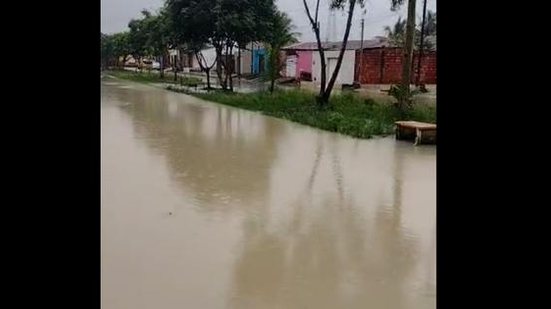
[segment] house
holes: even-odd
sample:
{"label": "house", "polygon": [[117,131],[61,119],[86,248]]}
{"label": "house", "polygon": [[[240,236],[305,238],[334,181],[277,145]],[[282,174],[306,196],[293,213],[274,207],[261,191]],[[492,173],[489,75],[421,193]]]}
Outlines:
{"label": "house", "polygon": [[[268,53],[265,47],[260,43],[249,43],[243,49],[238,49],[236,45],[231,52],[233,53],[226,58],[223,51],[222,59],[216,59],[216,52],[214,47],[209,46],[201,50],[201,52],[209,66],[213,64],[213,62],[218,61],[212,68],[212,70],[216,70],[217,66],[224,61],[228,61],[227,66],[232,68],[233,73],[243,75],[252,74],[256,75],[264,73],[268,70]],[[179,53],[180,61],[185,69],[191,71],[200,72],[201,68],[197,59],[194,53]]]}
{"label": "house", "polygon": [[[372,39],[364,40],[362,44],[361,40],[349,40],[347,44],[337,79],[335,84],[351,84],[358,80],[361,84],[396,84],[401,82],[402,62],[403,56],[401,48],[391,45],[387,38],[378,36]],[[288,46],[282,49],[286,52],[286,68],[285,73],[286,77],[292,77],[319,83],[321,76],[321,65],[317,42],[304,42]],[[425,51],[421,60],[420,78],[419,82],[425,84],[436,84],[436,50],[431,51]],[[322,42],[325,55],[327,82],[335,68],[342,44],[342,42]],[[412,81],[416,81],[418,60],[418,52],[414,50],[412,77]],[[431,43],[436,46],[435,41],[431,38]]]}
{"label": "house", "polygon": [[124,62],[124,66],[129,67],[136,67],[138,66],[138,62],[137,61],[132,55],[128,55],[125,64]]}
{"label": "house", "polygon": [[[216,51],[214,47],[208,47],[201,50],[202,58],[200,56],[203,66],[211,66],[216,60]],[[191,53],[188,58],[191,65],[190,66],[190,71],[194,71],[199,72],[201,71],[201,67],[199,63],[199,61],[195,55],[195,54]],[[213,69],[216,69],[216,63],[213,67]]]}
{"label": "house", "polygon": [[252,70],[252,52],[249,50],[245,49],[241,49],[239,53],[237,54],[240,54],[240,60],[238,56],[238,58],[236,68],[237,66],[238,70],[236,73],[241,74],[251,74]]}
{"label": "house", "polygon": [[[303,80],[310,80],[316,83],[320,83],[321,73],[321,60],[319,55],[317,42],[304,42],[291,45],[282,49],[287,52],[286,67],[286,77],[292,77],[299,78]],[[340,69],[336,81],[337,84],[351,84],[354,82],[356,61],[356,51],[362,47],[362,40],[349,40],[347,43]],[[337,60],[342,46],[342,42],[323,42],[322,45],[325,55],[327,82],[336,66]],[[380,37],[376,37],[375,39],[363,41],[363,47],[383,46],[388,45],[386,38]]]}
{"label": "house", "polygon": [[[228,65],[232,68],[234,74],[250,74],[252,69],[252,58],[250,50],[243,49],[239,50],[235,47],[232,52],[232,54],[228,57],[227,61],[229,61]],[[186,67],[191,71],[200,72],[201,68],[197,59],[194,53],[188,53],[184,55],[185,61],[183,61],[185,69]],[[216,51],[214,47],[207,47],[201,50],[201,52],[205,60],[206,64],[210,66],[216,61]],[[223,54],[223,58],[218,61],[212,68],[212,70],[216,70],[217,66],[222,62],[226,60]],[[205,65],[204,61],[202,65]]]}
{"label": "house", "polygon": [[260,43],[250,43],[247,47],[250,51],[251,58],[251,62],[249,63],[250,67],[250,73],[254,75],[262,74],[267,71],[268,67],[268,56],[266,48]]}
{"label": "house", "polygon": [[311,80],[312,72],[312,56],[314,51],[317,51],[317,43],[313,42],[305,42],[303,43],[298,43],[282,48],[282,49],[286,54],[286,61],[285,63],[286,69],[285,73],[286,77],[299,78],[303,80]]}

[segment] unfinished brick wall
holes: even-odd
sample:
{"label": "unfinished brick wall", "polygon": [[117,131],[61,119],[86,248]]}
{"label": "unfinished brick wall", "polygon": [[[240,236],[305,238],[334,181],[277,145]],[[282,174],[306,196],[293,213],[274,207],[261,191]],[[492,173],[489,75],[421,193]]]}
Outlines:
{"label": "unfinished brick wall", "polygon": [[[378,48],[374,49],[367,49],[363,51],[363,62],[361,65],[361,72],[358,71],[360,64],[360,51],[356,51],[356,62],[355,73],[357,77],[360,72],[359,78],[360,83],[365,84],[397,84],[401,82],[402,64],[402,50],[399,48]],[[422,58],[421,69],[420,82],[426,84],[436,84],[436,52],[432,51],[431,52],[425,51]],[[412,84],[416,79],[416,72],[418,57],[418,53],[414,51],[412,77]]]}

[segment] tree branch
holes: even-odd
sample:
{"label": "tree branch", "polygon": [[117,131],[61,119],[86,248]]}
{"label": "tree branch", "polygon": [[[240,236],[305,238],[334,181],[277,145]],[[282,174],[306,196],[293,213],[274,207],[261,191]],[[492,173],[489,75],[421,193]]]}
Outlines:
{"label": "tree branch", "polygon": [[[309,8],[306,2],[306,0],[303,0],[303,3],[306,10],[307,16],[311,24],[315,31],[317,28],[317,18],[316,21],[314,21],[309,10]],[[319,1],[318,2],[319,4]]]}
{"label": "tree branch", "polygon": [[317,0],[315,15],[315,21],[317,25],[318,20],[319,4],[320,0]]}
{"label": "tree branch", "polygon": [[[202,70],[206,70],[202,63],[200,58],[199,57],[199,53],[203,59],[204,61],[204,57],[201,52],[195,52],[195,55],[201,69]],[[206,65],[206,60],[205,63]]]}
{"label": "tree branch", "polygon": [[[319,97],[323,97],[325,92],[326,80],[326,68],[325,55],[321,41],[319,29],[317,22],[312,19],[306,0],[302,0],[304,5],[307,13],[308,19],[309,19],[316,37],[317,44],[320,57],[321,67],[320,90]],[[318,3],[319,5],[319,0]]]}

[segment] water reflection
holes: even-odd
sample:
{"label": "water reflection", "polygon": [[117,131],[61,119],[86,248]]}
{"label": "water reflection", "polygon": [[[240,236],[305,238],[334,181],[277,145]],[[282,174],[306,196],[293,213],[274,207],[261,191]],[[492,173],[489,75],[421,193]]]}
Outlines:
{"label": "water reflection", "polygon": [[[199,243],[205,246],[183,254],[181,259],[169,259],[170,284],[191,286],[188,269],[197,269],[202,286],[208,288],[166,293],[176,308],[212,299],[207,308],[435,308],[434,266],[435,227],[435,150],[429,147],[415,147],[386,138],[362,141],[324,132],[244,111],[205,102],[186,96],[136,85],[105,85],[102,89],[102,99],[114,101],[116,110],[128,119],[135,142],[150,156],[142,155],[144,164],[150,164],[156,170],[163,164],[168,173],[166,186],[173,186],[178,194],[166,200],[183,200],[176,210],[187,214],[181,221],[166,222],[143,215],[142,220],[151,220],[150,232],[159,234],[144,243],[143,252],[163,238],[163,245],[156,255],[170,256],[166,248],[179,253]],[[135,190],[147,190],[152,202],[165,199],[155,188],[137,186]],[[218,213],[223,220],[204,223]],[[117,196],[117,203],[125,203],[124,196]],[[147,299],[150,303],[158,302],[154,295]],[[137,240],[133,253],[140,250]],[[211,268],[217,271],[207,276]],[[168,224],[171,229],[161,229]]]}
{"label": "water reflection", "polygon": [[[235,267],[231,304],[232,308],[367,308],[409,308],[409,300],[404,285],[416,262],[416,239],[401,226],[401,193],[400,175],[396,175],[395,199],[393,204],[379,206],[374,222],[366,222],[356,215],[362,208],[343,194],[342,169],[338,163],[338,156],[333,151],[330,164],[335,177],[338,194],[326,194],[319,205],[313,202],[311,196],[322,157],[324,144],[318,141],[317,150],[312,159],[313,167],[304,188],[289,207],[293,210],[286,223],[275,230],[269,228],[270,217],[247,218],[245,226],[243,250]],[[399,162],[394,170],[399,174],[400,168]]]}
{"label": "water reflection", "polygon": [[135,91],[130,93],[120,92],[121,97],[132,102],[131,108],[123,108],[131,117],[137,137],[158,153],[164,155],[172,176],[185,192],[194,196],[203,210],[213,210],[228,211],[232,209],[229,204],[236,203],[244,207],[258,205],[267,192],[270,168],[277,154],[277,140],[283,128],[272,121],[267,121],[249,112],[228,109],[220,106],[183,105],[176,101],[178,95],[162,91],[152,93]]}

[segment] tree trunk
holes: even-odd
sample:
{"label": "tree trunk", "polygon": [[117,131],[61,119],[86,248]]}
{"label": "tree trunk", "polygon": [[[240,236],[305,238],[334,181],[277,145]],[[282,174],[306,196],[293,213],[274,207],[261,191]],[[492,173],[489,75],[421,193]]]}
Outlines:
{"label": "tree trunk", "polygon": [[275,83],[276,77],[277,79],[279,65],[276,57],[278,48],[272,46],[269,52],[270,54],[269,61],[270,61],[269,65],[270,71],[270,93],[273,93],[275,87]]}
{"label": "tree trunk", "polygon": [[184,50],[183,48],[179,48],[178,57],[177,55],[178,60],[176,64],[177,71],[178,70],[182,70],[182,72],[185,65],[184,64]]}
{"label": "tree trunk", "polygon": [[207,85],[207,90],[210,90],[211,89],[210,80],[210,68],[208,68],[204,71],[206,71]]}
{"label": "tree trunk", "polygon": [[228,82],[228,75],[229,71],[227,67],[228,59],[228,52],[229,46],[227,42],[226,44],[224,60],[222,63],[222,67],[224,71],[224,82],[227,86]]}
{"label": "tree trunk", "polygon": [[427,0],[424,0],[423,8],[423,12],[421,26],[420,40],[420,44],[418,56],[417,72],[416,79],[416,83],[417,87],[420,83],[421,67],[421,61],[423,56],[424,42],[425,22],[426,10]]}
{"label": "tree trunk", "polygon": [[317,0],[316,8],[316,12],[315,21],[311,16],[306,0],[302,0],[307,13],[308,18],[311,24],[316,37],[317,44],[320,57],[321,72],[320,87],[320,91],[317,98],[319,104],[323,106],[329,102],[323,99],[326,97],[324,96],[325,92],[326,80],[326,71],[325,54],[322,45],[320,35],[319,24],[317,20],[319,4],[319,0]]}
{"label": "tree trunk", "polygon": [[[226,61],[226,66],[228,66],[229,80],[230,87],[230,91],[233,92],[233,76],[232,78],[234,68],[233,53],[233,42],[229,50],[229,55],[226,55],[227,60],[229,57],[229,61]],[[231,64],[230,62],[231,60]]]}
{"label": "tree trunk", "polygon": [[239,45],[238,47],[238,56],[237,60],[238,64],[237,63],[238,67],[238,71],[237,74],[239,81],[241,78],[241,49]]}
{"label": "tree trunk", "polygon": [[176,59],[177,61],[177,56],[173,56],[173,64],[174,78],[174,82],[177,82],[177,66]]}
{"label": "tree trunk", "polygon": [[251,57],[250,74],[253,75],[254,73],[254,42],[251,42]]}
{"label": "tree trunk", "polygon": [[164,57],[165,56],[161,55],[159,65],[160,63],[159,69],[160,67],[160,78],[163,79],[164,77]]}
{"label": "tree trunk", "polygon": [[343,42],[337,61],[337,63],[333,73],[325,91],[324,95],[321,102],[327,103],[329,99],[341,66],[344,54],[346,50],[347,41],[349,36],[352,21],[356,0],[350,0],[348,16]]}
{"label": "tree trunk", "polygon": [[270,91],[270,93],[273,93],[275,86],[275,80],[273,77],[271,80]]}
{"label": "tree trunk", "polygon": [[217,76],[220,87],[224,90],[226,90],[226,86],[224,82],[223,75],[222,77],[221,65],[219,64],[217,64],[216,71]]}
{"label": "tree trunk", "polygon": [[216,67],[216,71],[219,83],[222,89],[225,90],[227,89],[227,85],[224,80],[222,74],[222,63],[221,65],[222,59],[222,47],[216,47],[217,60]]}
{"label": "tree trunk", "polygon": [[224,68],[224,90],[228,90],[228,75],[226,70]]}
{"label": "tree trunk", "polygon": [[406,40],[404,49],[403,54],[403,62],[402,75],[401,86],[403,95],[401,95],[398,104],[400,109],[402,109],[404,105],[409,99],[410,88],[411,78],[411,68],[413,56],[414,28],[415,30],[415,14],[416,0],[408,0],[408,14],[406,28]]}

